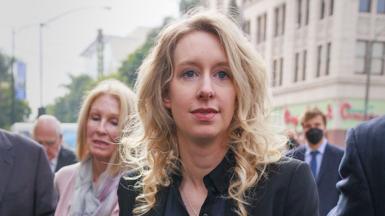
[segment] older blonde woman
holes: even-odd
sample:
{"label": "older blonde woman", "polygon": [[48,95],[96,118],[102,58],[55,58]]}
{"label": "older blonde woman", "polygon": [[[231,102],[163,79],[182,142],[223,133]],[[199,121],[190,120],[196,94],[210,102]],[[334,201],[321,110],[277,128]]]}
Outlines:
{"label": "older blonde woman", "polygon": [[102,82],[89,92],[82,105],[78,119],[77,154],[80,162],[69,166],[63,167],[55,176],[55,188],[59,196],[58,204],[55,215],[61,216],[65,215],[78,216],[96,216],[119,215],[119,210],[117,200],[116,192],[119,180],[124,170],[118,155],[117,146],[123,125],[130,114],[134,113],[134,106],[135,96],[133,92],[122,83],[116,80],[107,80]]}
{"label": "older blonde woman", "polygon": [[222,216],[226,215],[301,216],[318,215],[318,201],[316,187],[309,168],[305,163],[285,158],[282,155],[286,140],[276,135],[268,125],[267,76],[265,66],[252,47],[235,24],[223,15],[217,13],[201,12],[189,16],[163,30],[160,34],[155,47],[140,68],[137,86],[138,90],[138,111],[141,126],[123,139],[122,153],[127,161],[136,171],[122,178],[118,191],[120,216],[142,215],[189,216],[208,215]]}

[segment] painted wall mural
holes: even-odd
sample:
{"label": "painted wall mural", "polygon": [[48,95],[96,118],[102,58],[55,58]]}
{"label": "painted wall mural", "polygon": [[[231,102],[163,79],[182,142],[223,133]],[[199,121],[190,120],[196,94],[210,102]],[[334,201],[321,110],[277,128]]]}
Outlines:
{"label": "painted wall mural", "polygon": [[[328,129],[347,129],[355,126],[361,122],[365,120],[364,113],[364,101],[360,99],[347,99],[345,100],[329,100],[321,101],[314,103],[305,104],[301,104],[279,107],[274,110],[276,115],[280,116],[279,121],[287,127],[301,130],[300,119],[303,112],[309,107],[317,107],[323,111],[326,114],[328,122]],[[385,101],[374,100],[369,103],[368,116],[369,119],[373,118],[378,116],[385,115]]]}

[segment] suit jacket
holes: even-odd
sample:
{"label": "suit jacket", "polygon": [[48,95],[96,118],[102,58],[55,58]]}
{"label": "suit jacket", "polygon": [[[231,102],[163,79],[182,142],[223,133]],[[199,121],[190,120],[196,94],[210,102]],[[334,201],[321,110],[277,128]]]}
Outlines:
{"label": "suit jacket", "polygon": [[54,209],[53,174],[51,170],[44,150],[40,145],[25,137],[7,132],[0,129],[0,216],[34,216],[53,215]]}
{"label": "suit jacket", "polygon": [[56,172],[61,168],[64,166],[70,165],[76,163],[77,161],[76,155],[71,150],[67,149],[63,146],[62,146],[59,153],[58,158],[57,164],[55,169],[55,173]]}
{"label": "suit jacket", "polygon": [[349,131],[347,137],[347,148],[339,169],[342,179],[337,185],[337,189],[341,192],[337,206],[328,214],[339,216],[385,216],[385,115],[362,124]]}
{"label": "suit jacket", "polygon": [[[251,204],[247,206],[248,216],[254,216],[260,215],[267,216],[318,216],[318,196],[316,186],[309,167],[307,164],[294,159],[285,159],[277,163],[270,164],[267,169],[267,177],[260,181],[257,185],[252,187],[248,190],[254,199],[245,200]],[[133,180],[129,180],[122,177],[118,189],[118,195],[120,212],[120,216],[133,216],[132,211],[135,205],[135,199],[141,189],[133,188],[137,181]],[[166,207],[166,202],[170,187],[161,187],[157,195],[157,202],[153,208],[143,216],[164,216],[164,212]],[[228,199],[224,216],[233,216],[238,215],[230,210],[235,208],[235,204],[233,200]]]}
{"label": "suit jacket", "polygon": [[[328,143],[327,142],[321,164],[317,179],[316,180],[319,195],[320,207],[320,216],[324,216],[336,205],[339,195],[337,190],[335,186],[340,178],[338,171],[338,167],[343,156],[343,150],[340,149]],[[290,153],[294,158],[304,161],[306,149],[305,146],[301,146]]]}

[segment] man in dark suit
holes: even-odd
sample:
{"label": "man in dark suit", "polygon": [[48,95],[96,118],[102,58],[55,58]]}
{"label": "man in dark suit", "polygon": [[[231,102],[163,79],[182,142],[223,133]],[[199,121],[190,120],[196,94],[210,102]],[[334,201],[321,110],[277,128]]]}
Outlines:
{"label": "man in dark suit", "polygon": [[33,138],[39,143],[44,146],[50,163],[51,170],[54,172],[58,171],[61,167],[72,164],[77,162],[75,154],[71,150],[67,149],[62,145],[63,141],[62,133],[60,123],[54,116],[48,115],[41,115],[37,120],[33,129]]}
{"label": "man in dark suit", "polygon": [[337,206],[327,215],[334,216],[385,216],[385,116],[383,116],[364,123],[349,131],[347,137],[347,148],[339,169],[342,179],[337,184],[337,188],[340,194]]}
{"label": "man in dark suit", "polygon": [[317,108],[312,108],[305,111],[301,119],[301,123],[306,140],[306,144],[297,148],[289,153],[295,158],[307,162],[311,168],[312,172],[317,184],[320,204],[320,216],[324,216],[336,205],[338,198],[338,193],[335,187],[336,182],[340,179],[338,172],[338,167],[343,155],[343,150],[340,149],[330,144],[325,137],[327,121],[325,114]]}
{"label": "man in dark suit", "polygon": [[33,141],[25,137],[7,132],[0,129],[0,216],[42,216],[54,214],[54,202],[53,175],[50,170],[47,158],[42,147],[37,144]]}

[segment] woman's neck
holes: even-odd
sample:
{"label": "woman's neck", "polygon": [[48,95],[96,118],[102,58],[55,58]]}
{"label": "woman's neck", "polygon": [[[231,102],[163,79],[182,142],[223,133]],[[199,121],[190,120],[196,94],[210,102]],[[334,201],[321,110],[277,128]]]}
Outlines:
{"label": "woman's neck", "polygon": [[192,183],[196,186],[203,186],[203,177],[212,171],[223,159],[225,155],[228,150],[228,146],[227,139],[223,140],[218,140],[213,143],[204,143],[206,144],[199,143],[195,143],[191,141],[179,139],[179,146],[180,156],[183,163],[183,168],[182,173],[183,177],[183,181],[187,181]]}
{"label": "woman's neck", "polygon": [[94,158],[92,160],[92,168],[93,182],[97,182],[97,181],[100,176],[107,168],[107,163],[105,161],[101,161]]}

